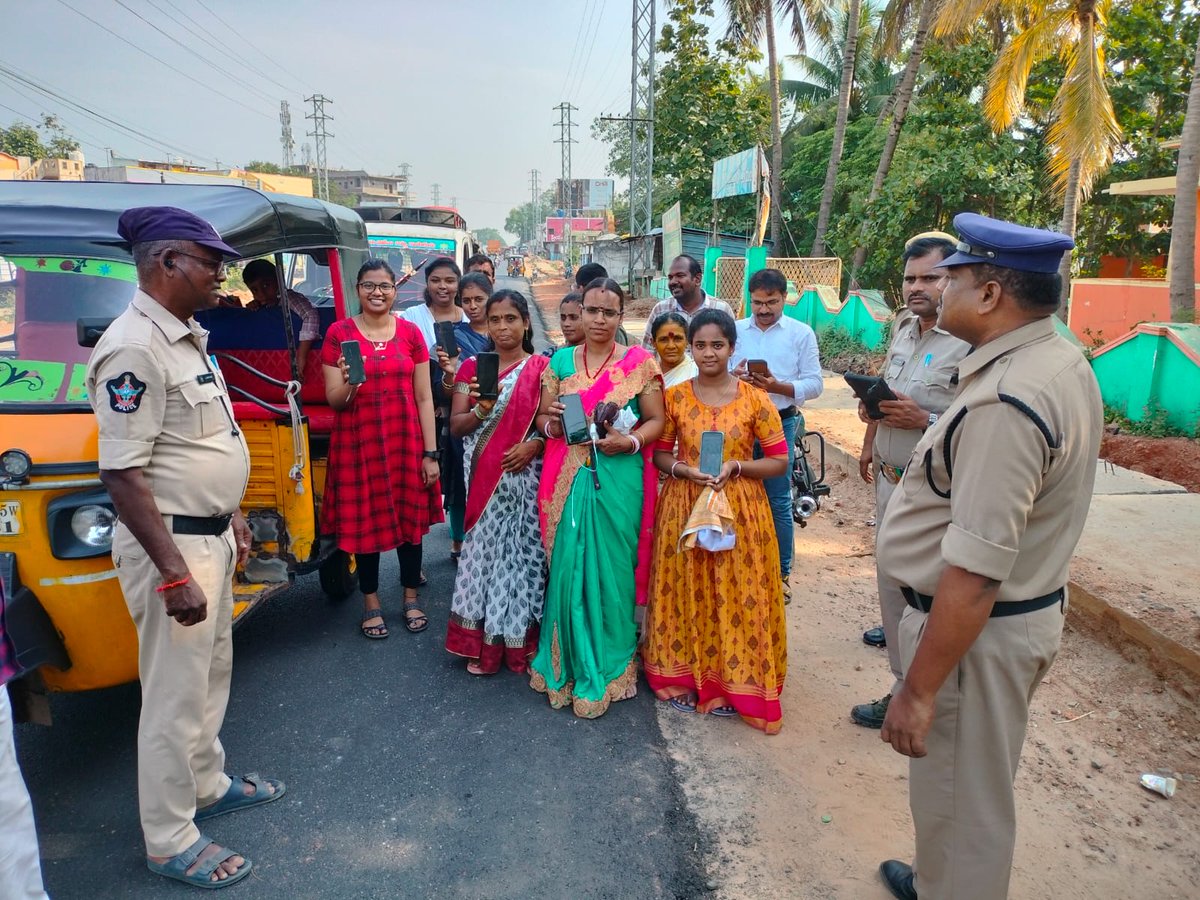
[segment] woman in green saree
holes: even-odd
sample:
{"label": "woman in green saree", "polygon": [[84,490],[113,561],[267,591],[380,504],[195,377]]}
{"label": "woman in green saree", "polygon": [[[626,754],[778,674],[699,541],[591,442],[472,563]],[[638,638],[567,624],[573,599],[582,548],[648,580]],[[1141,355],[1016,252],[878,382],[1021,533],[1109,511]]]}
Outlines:
{"label": "woman in green saree", "polygon": [[[635,605],[645,605],[658,477],[649,457],[665,422],[661,375],[655,359],[643,348],[617,346],[615,339],[625,306],[621,286],[609,279],[597,279],[586,285],[582,301],[585,342],[556,352],[543,378],[542,404],[535,423],[547,438],[538,507],[549,564],[549,580],[538,651],[531,665],[531,688],[546,694],[555,709],[570,705],[577,716],[592,719],[603,714],[611,703],[636,695],[636,640]],[[567,445],[563,436],[560,396],[578,392],[589,422],[602,402],[627,411],[604,436],[589,444]]]}

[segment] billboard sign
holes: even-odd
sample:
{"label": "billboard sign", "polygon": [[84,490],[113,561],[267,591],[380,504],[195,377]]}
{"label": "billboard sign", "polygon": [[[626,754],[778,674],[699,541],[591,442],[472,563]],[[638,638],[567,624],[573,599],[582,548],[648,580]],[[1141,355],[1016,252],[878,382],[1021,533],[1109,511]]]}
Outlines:
{"label": "billboard sign", "polygon": [[757,146],[738,153],[715,161],[713,165],[712,190],[712,200],[757,193],[760,173],[759,160],[760,151]]}
{"label": "billboard sign", "polygon": [[[611,208],[616,182],[612,179],[574,179],[570,181],[570,193],[565,198],[562,193],[562,179],[556,179],[555,197],[557,203],[562,202],[567,204],[572,212],[591,211]],[[560,216],[566,211],[561,209],[557,211]]]}
{"label": "billboard sign", "polygon": [[588,201],[585,208],[590,209],[600,209],[612,207],[615,183],[613,179],[586,179]]}
{"label": "billboard sign", "polygon": [[546,226],[546,241],[551,242],[558,242],[564,240],[564,225],[569,223],[570,231],[575,237],[592,236],[604,233],[606,221],[604,217],[573,217],[569,219],[562,217],[549,217],[545,220]]}
{"label": "billboard sign", "polygon": [[681,206],[679,201],[662,214],[663,242],[663,256],[664,266],[669,266],[669,262],[683,253],[681,215]]}

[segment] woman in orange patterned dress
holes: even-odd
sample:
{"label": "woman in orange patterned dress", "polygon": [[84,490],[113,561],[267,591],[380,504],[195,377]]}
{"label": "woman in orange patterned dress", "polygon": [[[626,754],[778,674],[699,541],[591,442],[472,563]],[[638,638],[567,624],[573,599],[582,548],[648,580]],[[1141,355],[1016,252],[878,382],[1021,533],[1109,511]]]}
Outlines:
{"label": "woman in orange patterned dress", "polygon": [[[669,476],[659,499],[643,652],[644,672],[657,697],[683,711],[742,717],[749,725],[774,735],[783,722],[779,700],[786,672],[786,626],[774,523],[762,480],[784,473],[788,453],[779,416],[767,394],[729,374],[728,363],[737,337],[734,322],[724,311],[702,310],[689,325],[689,339],[699,375],[666,391],[667,424],[655,450],[655,465]],[[730,550],[682,549],[681,535],[699,497],[707,486],[724,493],[732,509],[736,541]],[[718,478],[707,477],[698,470],[701,436],[706,430],[724,433],[724,462]],[[755,439],[763,446],[764,459],[753,460]]]}

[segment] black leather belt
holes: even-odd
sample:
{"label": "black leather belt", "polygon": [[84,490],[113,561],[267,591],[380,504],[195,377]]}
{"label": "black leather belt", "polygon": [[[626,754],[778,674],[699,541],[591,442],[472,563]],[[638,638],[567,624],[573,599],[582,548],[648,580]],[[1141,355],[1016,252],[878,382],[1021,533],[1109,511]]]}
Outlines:
{"label": "black leather belt", "polygon": [[778,411],[782,421],[796,417],[799,413],[799,409],[794,405],[793,405]]}
{"label": "black leather belt", "polygon": [[[1004,617],[1034,612],[1050,606],[1055,603],[1063,604],[1065,597],[1064,589],[1060,588],[1050,593],[1030,600],[994,603],[989,617]],[[917,610],[928,613],[933,605],[934,597],[921,594],[906,586],[902,586],[900,589],[908,605]]]}
{"label": "black leather belt", "polygon": [[205,517],[178,515],[172,515],[172,533],[182,535],[220,536],[229,528],[233,513],[221,516]]}

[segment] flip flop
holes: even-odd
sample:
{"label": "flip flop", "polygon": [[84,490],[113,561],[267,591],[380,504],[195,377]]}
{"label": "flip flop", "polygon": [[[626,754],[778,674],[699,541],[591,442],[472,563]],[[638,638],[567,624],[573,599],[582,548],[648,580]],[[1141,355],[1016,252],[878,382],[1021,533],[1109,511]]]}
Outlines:
{"label": "flip flop", "polygon": [[[419,598],[414,598],[411,602],[406,598],[403,605],[405,620],[405,627],[411,633],[419,633],[427,629],[429,623],[428,616],[420,611]],[[414,610],[421,614],[409,617],[408,612]]]}
{"label": "flip flop", "polygon": [[[280,780],[264,778],[255,772],[234,777],[229,788],[224,796],[214,803],[197,810],[193,820],[198,822],[227,814],[254,806],[272,802],[281,798],[286,792],[286,785]],[[243,789],[245,784],[250,784],[256,789],[248,796]],[[267,787],[274,787],[274,792],[269,791]]]}
{"label": "flip flop", "polygon": [[147,868],[154,873],[202,889],[218,889],[228,887],[241,881],[251,873],[252,863],[248,858],[236,873],[225,878],[214,881],[210,878],[221,863],[235,856],[243,855],[226,848],[220,848],[224,853],[218,853],[195,869],[190,875],[187,870],[195,863],[203,851],[215,841],[201,834],[197,841],[182,852],[162,863],[157,863],[147,858]]}
{"label": "flip flop", "polygon": [[672,708],[682,712],[691,713],[696,713],[696,708],[695,701],[689,704],[677,698],[671,698],[668,702]]}
{"label": "flip flop", "polygon": [[731,706],[725,706],[713,709],[709,711],[709,714],[719,717],[737,717],[739,714],[735,708]]}

